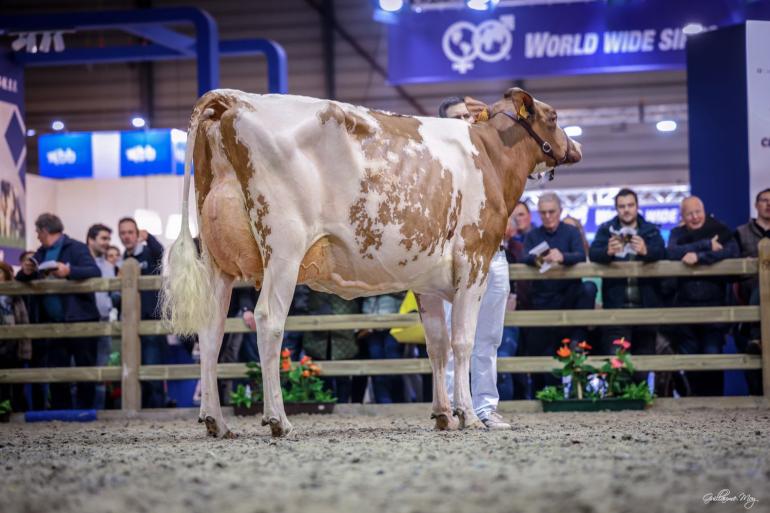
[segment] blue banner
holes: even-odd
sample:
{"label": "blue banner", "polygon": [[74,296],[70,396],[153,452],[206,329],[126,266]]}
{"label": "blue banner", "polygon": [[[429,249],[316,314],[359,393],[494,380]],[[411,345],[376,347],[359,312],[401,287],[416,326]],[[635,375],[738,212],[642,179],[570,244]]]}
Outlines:
{"label": "blue banner", "polygon": [[92,176],[92,146],[90,133],[69,133],[65,134],[54,134],[40,136],[38,140],[39,156],[39,167],[40,175],[52,178],[86,178]]}
{"label": "blue banner", "polygon": [[183,174],[183,165],[186,142],[186,132],[175,129],[154,129],[120,132],[85,132],[43,135],[39,139],[39,165],[40,175],[51,178],[93,178],[97,179],[164,174]]}
{"label": "blue banner", "polygon": [[142,131],[125,132],[121,133],[120,146],[120,172],[121,176],[137,176],[155,174],[169,174],[173,172],[171,141],[171,134],[169,130],[140,130]]}
{"label": "blue banner", "polygon": [[23,68],[13,62],[9,53],[0,50],[0,213],[0,259],[14,263],[26,245],[26,186],[25,182],[26,162],[26,130],[24,118],[24,97]]}
{"label": "blue banner", "polygon": [[519,78],[537,76],[640,71],[684,68],[686,37],[682,30],[688,23],[698,23],[707,29],[739,23],[749,16],[762,18],[770,15],[770,1],[717,0],[706,2],[678,0],[636,0],[611,3],[600,1],[499,8],[482,12],[465,9],[418,12],[407,10],[398,14],[398,23],[389,25],[388,69],[389,81],[394,84],[484,79]]}

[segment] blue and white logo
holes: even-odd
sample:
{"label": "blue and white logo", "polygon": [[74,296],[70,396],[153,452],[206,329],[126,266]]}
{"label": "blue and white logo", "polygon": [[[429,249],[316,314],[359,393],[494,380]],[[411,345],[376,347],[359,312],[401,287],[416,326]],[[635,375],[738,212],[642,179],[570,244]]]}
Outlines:
{"label": "blue and white logo", "polygon": [[452,63],[452,69],[463,75],[474,68],[474,62],[478,59],[489,63],[493,63],[510,58],[513,40],[511,32],[515,29],[515,15],[502,15],[499,20],[494,19],[485,21],[477,25],[467,21],[458,21],[449,26],[442,36],[442,49],[444,54]]}
{"label": "blue and white logo", "polygon": [[47,163],[56,166],[75,164],[77,160],[77,155],[73,149],[69,147],[65,148],[59,148],[46,152],[46,159]]}
{"label": "blue and white logo", "polygon": [[136,163],[154,162],[157,157],[157,152],[151,145],[137,145],[126,150],[126,159],[131,162]]}

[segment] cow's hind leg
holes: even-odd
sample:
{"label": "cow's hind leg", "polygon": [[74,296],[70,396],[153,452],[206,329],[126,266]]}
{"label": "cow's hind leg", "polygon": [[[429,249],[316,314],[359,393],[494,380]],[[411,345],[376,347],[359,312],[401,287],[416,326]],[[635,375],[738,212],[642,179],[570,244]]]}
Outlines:
{"label": "cow's hind leg", "polygon": [[200,350],[201,368],[201,386],[202,394],[199,421],[205,423],[208,435],[215,437],[233,438],[234,434],[230,431],[224,421],[221,408],[217,383],[217,365],[220,348],[223,340],[225,321],[230,301],[233,282],[233,277],[222,272],[213,264],[212,290],[215,296],[215,302],[217,309],[211,313],[211,317],[206,327],[198,333]]}
{"label": "cow's hind leg", "polygon": [[450,343],[444,319],[443,300],[436,296],[420,295],[418,299],[421,319],[424,329],[426,338],[427,350],[429,356],[433,374],[433,406],[431,418],[435,419],[435,427],[439,430],[458,429],[457,419],[453,416],[449,399],[446,382],[446,372],[450,349]]}
{"label": "cow's hind leg", "polygon": [[285,322],[291,304],[297,281],[299,262],[291,262],[273,255],[273,260],[282,262],[280,270],[274,265],[265,269],[264,279],[255,312],[258,346],[263,373],[264,409],[262,424],[270,426],[272,437],[287,436],[292,430],[292,426],[287,419],[284,408],[280,381],[279,362]]}
{"label": "cow's hind leg", "polygon": [[451,325],[451,342],[454,359],[454,397],[455,411],[459,418],[461,428],[485,429],[484,424],[480,421],[473,408],[470,390],[469,374],[470,370],[470,359],[473,347],[481,298],[485,287],[475,285],[456,294],[453,303]]}

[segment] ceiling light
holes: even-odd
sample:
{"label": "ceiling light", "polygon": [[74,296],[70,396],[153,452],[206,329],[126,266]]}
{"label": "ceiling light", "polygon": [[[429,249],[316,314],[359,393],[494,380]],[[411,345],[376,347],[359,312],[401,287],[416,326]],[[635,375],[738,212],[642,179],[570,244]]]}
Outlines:
{"label": "ceiling light", "polygon": [[132,124],[135,128],[141,128],[145,126],[146,124],[145,120],[141,117],[138,117],[138,116],[133,118],[131,122]]}
{"label": "ceiling light", "polygon": [[52,122],[51,127],[54,131],[59,131],[64,130],[65,126],[63,122],[59,120],[56,120]]}
{"label": "ceiling light", "polygon": [[27,129],[26,134],[28,137],[32,137],[36,135],[36,131],[35,130],[30,128],[31,129]]}
{"label": "ceiling light", "polygon": [[403,0],[379,0],[379,8],[387,12],[394,12],[398,11],[402,8],[404,4]]}
{"label": "ceiling light", "polygon": [[487,10],[492,8],[498,4],[500,0],[466,0],[466,4],[468,8],[481,11]]}
{"label": "ceiling light", "polygon": [[685,25],[681,32],[687,35],[693,35],[701,33],[705,30],[704,26],[699,23],[690,23]]}
{"label": "ceiling light", "polygon": [[677,123],[672,120],[662,120],[664,121],[659,121],[656,125],[657,130],[663,132],[671,132],[675,131],[677,127]]}

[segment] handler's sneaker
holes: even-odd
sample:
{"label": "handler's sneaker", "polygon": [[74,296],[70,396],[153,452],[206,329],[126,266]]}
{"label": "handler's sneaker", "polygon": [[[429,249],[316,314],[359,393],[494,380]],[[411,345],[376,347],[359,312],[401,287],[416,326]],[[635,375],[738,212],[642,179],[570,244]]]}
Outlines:
{"label": "handler's sneaker", "polygon": [[505,422],[501,415],[499,415],[496,411],[492,411],[485,419],[482,419],[483,424],[490,430],[509,430],[513,428],[510,423]]}

